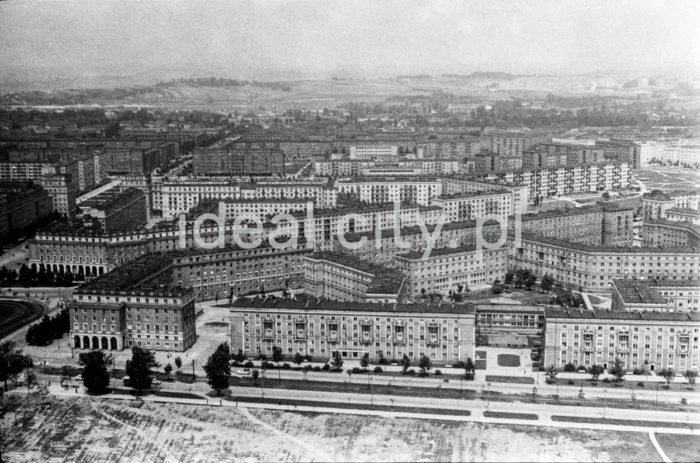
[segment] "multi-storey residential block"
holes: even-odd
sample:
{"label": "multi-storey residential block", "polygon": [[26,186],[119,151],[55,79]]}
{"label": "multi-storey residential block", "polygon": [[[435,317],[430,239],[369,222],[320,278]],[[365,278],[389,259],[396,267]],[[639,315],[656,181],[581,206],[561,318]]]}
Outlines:
{"label": "multi-storey residential block", "polygon": [[195,151],[193,161],[194,172],[199,175],[267,176],[284,174],[284,152],[278,149],[265,147],[253,148],[239,148],[231,149],[230,145],[208,149],[200,149]]}
{"label": "multi-storey residential block", "polygon": [[[660,190],[654,190],[649,193],[645,193],[642,198],[643,204],[643,216],[644,220],[685,220],[685,216],[684,218],[673,212],[680,210],[700,211],[700,195],[696,190],[685,191],[664,192]],[[672,217],[669,217],[670,210]]]}
{"label": "multi-storey residential block", "polygon": [[410,177],[408,178],[378,178],[366,179],[338,180],[335,184],[338,193],[353,195],[357,200],[369,203],[385,203],[400,202],[404,204],[411,204],[430,205],[432,199],[442,194],[442,182],[439,178],[431,177]]}
{"label": "multi-storey residential block", "polygon": [[515,171],[509,172],[496,172],[477,176],[481,179],[494,182],[501,182],[527,185],[529,189],[529,196],[530,201],[540,200],[546,197],[564,195],[577,192],[590,192],[626,189],[630,186],[631,173],[628,162],[614,162],[591,165],[570,165],[554,168]]}
{"label": "multi-storey residential block", "polygon": [[425,294],[436,293],[447,295],[450,290],[457,291],[460,285],[464,289],[476,290],[490,287],[495,279],[503,281],[507,270],[507,251],[505,247],[493,250],[487,249],[479,249],[475,246],[462,245],[452,248],[448,247],[435,249],[426,257],[420,251],[412,251],[405,254],[400,254],[395,257],[396,267],[407,276],[407,282],[408,296],[413,299]]}
{"label": "multi-storey residential block", "polygon": [[46,175],[42,177],[41,183],[48,192],[53,202],[53,209],[65,217],[72,217],[76,210],[76,205],[77,187],[70,175],[66,174],[57,174],[53,175]]}
{"label": "multi-storey residential block", "polygon": [[456,221],[473,220],[484,218],[488,216],[497,216],[505,220],[514,212],[511,192],[507,190],[493,190],[468,193],[457,193],[450,195],[443,195],[432,199],[431,204],[436,207],[441,207],[445,220],[452,222]]}
{"label": "multi-storey residential block", "polygon": [[47,216],[53,211],[51,198],[46,190],[39,186],[32,183],[15,181],[2,181],[0,185],[0,240],[5,240],[14,232],[19,231],[40,219]]}
{"label": "multi-storey residential block", "polygon": [[631,169],[639,169],[641,166],[641,148],[640,144],[627,140],[607,140],[603,141],[595,141],[595,147],[603,150],[604,156],[606,159],[630,163]]}
{"label": "multi-storey residential block", "polygon": [[683,246],[700,247],[700,226],[696,226],[689,222],[685,222],[664,220],[644,220],[642,226],[641,231],[642,245],[646,247],[666,247]]}
{"label": "multi-storey residential block", "polygon": [[474,171],[477,173],[481,173],[501,171],[512,171],[520,169],[523,167],[523,160],[521,156],[513,155],[509,156],[487,152],[480,152],[473,158],[474,166]]}
{"label": "multi-storey residential block", "polygon": [[520,238],[511,233],[508,239],[508,265],[510,269],[527,269],[539,276],[550,275],[557,281],[569,287],[590,291],[607,291],[613,279],[633,279],[660,278],[676,280],[692,279],[697,278],[700,267],[700,254],[696,248],[689,247],[671,248],[606,247],[588,245],[525,233]]}
{"label": "multi-storey residential block", "polygon": [[[398,232],[390,229],[384,230],[379,234],[372,232],[363,232],[344,235],[347,241],[353,243],[363,243],[349,248],[345,247],[336,240],[333,244],[333,248],[355,256],[365,261],[369,261],[386,266],[394,265],[396,256],[410,250],[422,252],[427,248],[427,238],[424,231],[419,226],[401,227]],[[446,222],[438,231],[436,225],[426,225],[426,230],[434,240],[433,247],[440,248],[448,246],[469,245],[476,245],[477,232],[476,221],[471,220],[456,222]],[[482,229],[482,239],[490,243],[495,242],[500,238],[501,228],[497,222],[491,220],[484,223]],[[398,242],[405,243],[406,248],[400,247]],[[397,235],[401,238],[397,242]],[[504,228],[503,233],[507,233]]]}
{"label": "multi-storey residential block", "polygon": [[151,350],[185,351],[196,342],[194,295],[193,290],[161,284],[170,280],[170,258],[151,255],[114,270],[82,286],[75,291],[69,307],[71,348],[83,349],[121,350],[128,347],[136,346]]}
{"label": "multi-storey residential block", "polygon": [[351,255],[338,252],[323,252],[305,256],[304,261],[304,281],[303,285],[306,292],[318,298],[346,302],[382,302],[387,303],[404,302],[405,296],[405,277],[399,272],[391,268],[380,266],[370,262],[362,261]]}
{"label": "multi-storey residential block", "polygon": [[698,341],[700,329],[700,313],[638,312],[628,312],[599,310],[595,311],[546,307],[545,311],[546,323],[544,365],[554,365],[560,367],[567,363],[587,367],[593,364],[597,364],[607,368],[619,358],[627,369],[642,368],[659,371],[664,368],[671,368],[677,371],[697,370],[700,364],[700,345]]}
{"label": "multi-storey residential block", "polygon": [[696,226],[700,225],[700,213],[696,210],[691,209],[671,208],[666,211],[666,219],[670,221],[675,221],[686,222]]}
{"label": "multi-storey residential block", "polygon": [[645,280],[613,280],[612,289],[612,310],[644,311],[695,312],[700,311],[700,280],[681,280],[647,279]]}
{"label": "multi-storey residential block", "polygon": [[585,244],[612,246],[631,246],[633,242],[633,208],[606,203],[600,205],[558,209],[509,217],[509,229],[515,229],[518,220],[522,231]]}
{"label": "multi-storey residential block", "polygon": [[390,162],[398,160],[398,146],[369,145],[367,146],[351,146],[349,149],[349,158],[355,160],[375,160],[383,162]]}
{"label": "multi-storey residential block", "polygon": [[242,298],[235,301],[230,308],[231,326],[231,350],[236,353],[240,348],[246,355],[256,356],[260,354],[271,355],[273,346],[280,347],[284,355],[293,355],[298,352],[316,359],[327,360],[337,351],[343,358],[360,359],[367,353],[373,362],[381,358],[400,360],[404,355],[416,362],[424,354],[436,365],[450,364],[474,356],[474,308],[463,304],[380,304],[349,302],[246,299]]}
{"label": "multi-storey residential block", "polygon": [[146,197],[143,191],[133,188],[116,188],[101,193],[81,203],[79,208],[84,220],[89,216],[91,220],[96,220],[102,232],[125,231],[132,230],[146,225],[148,218],[148,209]]}
{"label": "multi-storey residential block", "polygon": [[443,189],[443,194],[448,195],[473,192],[508,190],[511,194],[511,201],[513,209],[513,213],[524,213],[528,211],[529,193],[529,187],[526,185],[518,185],[501,181],[497,182],[491,182],[472,178],[455,176],[453,177],[442,177]]}
{"label": "multi-storey residential block", "polygon": [[431,175],[460,173],[460,161],[456,159],[401,159],[396,162],[384,163],[378,161],[342,159],[320,160],[314,161],[314,170],[317,175],[336,177],[375,176],[402,176]]}
{"label": "multi-storey residential block", "polygon": [[475,337],[476,346],[538,348],[543,346],[543,333],[545,324],[544,307],[516,304],[476,304]]}

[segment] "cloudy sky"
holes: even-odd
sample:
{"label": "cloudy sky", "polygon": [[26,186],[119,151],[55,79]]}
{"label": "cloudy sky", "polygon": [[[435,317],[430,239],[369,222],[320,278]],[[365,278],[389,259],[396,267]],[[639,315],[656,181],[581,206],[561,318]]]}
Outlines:
{"label": "cloudy sky", "polygon": [[247,78],[318,76],[349,72],[359,75],[395,75],[405,73],[469,72],[487,70],[521,73],[565,73],[610,70],[648,71],[669,68],[690,74],[700,72],[700,0],[649,1],[639,0],[415,1],[252,0],[198,1],[110,1],[9,0],[0,2],[0,70],[0,74],[46,68],[58,76],[143,72],[168,74],[173,71],[189,71],[191,75],[215,75]]}

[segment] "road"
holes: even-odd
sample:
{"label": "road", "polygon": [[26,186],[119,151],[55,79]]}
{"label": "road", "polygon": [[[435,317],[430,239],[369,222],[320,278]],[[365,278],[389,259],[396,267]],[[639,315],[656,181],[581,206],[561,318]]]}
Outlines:
{"label": "road", "polygon": [[[307,391],[242,387],[230,387],[230,395],[219,397],[214,395],[204,383],[192,384],[187,398],[150,395],[134,396],[123,393],[116,393],[90,397],[94,400],[137,400],[198,405],[277,409],[296,412],[305,411],[320,413],[338,413],[418,418],[516,425],[526,425],[618,431],[700,435],[700,414],[674,411],[623,409],[576,406],[558,406],[517,402],[493,402],[478,400],[450,399],[426,397],[419,398],[399,395],[359,394],[315,391],[311,394]],[[48,387],[48,394],[64,397],[85,397],[84,388],[63,388],[55,382]],[[586,417],[599,422],[574,422]],[[10,393],[26,393],[26,388],[20,388]],[[172,384],[165,383],[163,391],[167,390]],[[608,420],[625,420],[623,423]],[[513,413],[524,414],[520,418]],[[503,416],[492,416],[495,414],[507,414]],[[652,422],[645,426],[641,422]]]}

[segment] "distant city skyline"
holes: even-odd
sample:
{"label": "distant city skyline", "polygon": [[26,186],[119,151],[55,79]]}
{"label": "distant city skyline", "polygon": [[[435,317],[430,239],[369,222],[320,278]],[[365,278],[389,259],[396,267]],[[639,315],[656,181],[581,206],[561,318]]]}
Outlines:
{"label": "distant city skyline", "polygon": [[476,71],[498,71],[519,74],[572,74],[592,72],[675,73],[694,76],[700,72],[700,3],[692,1],[597,1],[567,2],[544,0],[521,2],[491,1],[221,1],[201,2],[169,1],[137,2],[37,1],[13,0],[0,3],[0,60],[5,64],[0,72],[0,84],[22,79],[79,81],[107,76],[133,83],[136,75],[146,80],[209,75],[234,78],[268,80],[340,77],[388,77],[403,74],[470,73]]}

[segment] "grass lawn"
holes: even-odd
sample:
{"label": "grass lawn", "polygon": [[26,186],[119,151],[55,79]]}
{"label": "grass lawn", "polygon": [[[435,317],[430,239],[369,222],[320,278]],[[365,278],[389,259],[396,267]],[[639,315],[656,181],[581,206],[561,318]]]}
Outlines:
{"label": "grass lawn", "polygon": [[497,357],[497,365],[505,367],[520,367],[520,358],[518,355],[510,354],[499,354]]}
{"label": "grass lawn", "polygon": [[491,375],[486,375],[486,382],[516,383],[521,384],[534,384],[534,378],[530,377],[518,377]]}
{"label": "grass lawn", "polygon": [[631,420],[621,419],[609,419],[573,416],[552,415],[552,420],[555,421],[565,422],[584,423],[609,424],[632,426],[637,426],[657,428],[659,427],[674,428],[686,428],[689,426],[685,423],[650,421]]}
{"label": "grass lawn", "polygon": [[483,413],[485,417],[501,418],[506,419],[515,419],[530,420],[534,420],[534,421],[538,420],[538,415],[534,414],[520,413],[498,412],[491,411],[487,411]]}
{"label": "grass lawn", "polygon": [[675,462],[697,462],[700,458],[700,439],[696,436],[669,434],[656,434],[656,438],[660,446],[671,460]]}

